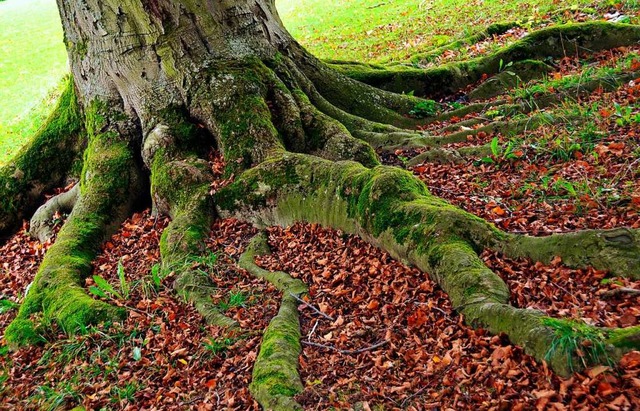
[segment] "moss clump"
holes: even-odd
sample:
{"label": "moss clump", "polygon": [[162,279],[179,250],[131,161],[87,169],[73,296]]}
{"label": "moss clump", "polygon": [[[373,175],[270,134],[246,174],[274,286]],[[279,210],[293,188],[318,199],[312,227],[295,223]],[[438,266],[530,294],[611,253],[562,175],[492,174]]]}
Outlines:
{"label": "moss clump", "polygon": [[4,337],[10,347],[18,347],[33,344],[37,344],[45,341],[44,337],[41,334],[36,328],[34,323],[31,320],[18,318],[13,321],[10,324],[5,330]]}
{"label": "moss clump", "polygon": [[608,332],[607,342],[613,346],[625,349],[633,349],[637,350],[640,349],[640,326],[636,326],[625,328],[612,330]]}

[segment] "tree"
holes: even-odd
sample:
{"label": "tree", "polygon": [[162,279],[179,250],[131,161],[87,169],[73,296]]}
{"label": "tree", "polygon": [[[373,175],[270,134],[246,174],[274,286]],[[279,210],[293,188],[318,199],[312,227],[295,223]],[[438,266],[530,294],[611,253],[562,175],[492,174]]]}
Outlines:
{"label": "tree", "polygon": [[[73,210],[42,264],[17,317],[4,334],[13,347],[39,341],[39,328],[52,319],[69,333],[89,324],[126,315],[123,310],[87,296],[81,281],[91,273],[91,262],[105,237],[129,215],[137,203],[151,200],[156,211],[173,219],[160,242],[163,266],[177,272],[176,292],[195,305],[208,322],[234,326],[233,322],[218,312],[210,300],[210,280],[190,270],[189,258],[202,252],[202,243],[215,216],[233,216],[263,226],[301,221],[316,222],[356,234],[425,271],[448,293],[453,304],[469,324],[505,334],[539,360],[547,360],[557,372],[567,374],[575,350],[552,350],[559,328],[574,329],[576,340],[587,334],[596,339],[594,346],[615,356],[639,346],[640,329],[600,329],[549,319],[537,311],[518,309],[508,304],[509,290],[503,281],[483,264],[477,253],[488,247],[511,257],[526,257],[546,263],[556,256],[572,267],[592,266],[622,275],[640,277],[640,234],[632,229],[594,230],[538,238],[508,233],[432,195],[424,184],[405,170],[381,165],[374,149],[388,150],[397,147],[431,147],[425,161],[465,155],[436,148],[467,134],[436,137],[410,130],[430,119],[415,118],[434,102],[410,95],[435,96],[455,92],[488,75],[502,71],[506,62],[526,75],[525,67],[541,68],[533,59],[562,55],[561,43],[592,50],[630,44],[640,39],[640,27],[626,25],[589,23],[542,30],[490,56],[429,71],[402,66],[390,68],[343,62],[324,63],[306,52],[283,27],[272,0],[187,1],[183,0],[124,1],[58,1],[73,75],[53,116],[25,150],[0,175],[0,231],[9,232],[36,207],[43,192],[56,186],[81,166],[79,188],[42,206],[33,217],[34,234],[46,237],[48,216],[62,206]],[[266,273],[252,264],[254,255],[268,251],[259,236],[239,263],[254,273],[271,279],[284,293],[282,308],[265,334],[251,390],[264,407],[297,408],[291,398],[301,387],[296,371],[299,333],[296,305],[306,286],[281,274]],[[213,145],[222,151],[227,165],[223,178],[234,181],[212,193],[213,176],[204,157]]]}

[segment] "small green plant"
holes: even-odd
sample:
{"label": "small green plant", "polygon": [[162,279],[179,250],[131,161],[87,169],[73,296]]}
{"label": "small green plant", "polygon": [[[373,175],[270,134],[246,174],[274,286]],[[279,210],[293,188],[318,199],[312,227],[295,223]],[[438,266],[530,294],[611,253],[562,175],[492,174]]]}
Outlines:
{"label": "small green plant", "polygon": [[140,387],[137,383],[133,382],[129,382],[123,386],[112,386],[110,393],[112,395],[111,402],[114,403],[122,404],[123,402],[127,402],[131,403],[135,399],[135,395],[138,391]]}
{"label": "small green plant", "polygon": [[513,160],[519,158],[523,154],[516,149],[519,144],[512,140],[508,141],[504,146],[500,146],[499,140],[497,136],[491,140],[489,145],[491,152],[491,156],[483,157],[480,161],[483,163],[490,163],[488,164],[499,163],[506,161]]}
{"label": "small green plant", "polygon": [[602,285],[605,285],[614,284],[619,286],[623,286],[624,284],[620,279],[616,278],[605,278],[600,281],[601,286]]}
{"label": "small green plant", "polygon": [[64,406],[74,403],[79,403],[81,399],[81,395],[76,389],[71,381],[63,381],[55,388],[48,385],[42,385],[37,388],[33,398],[41,404],[40,410],[53,411],[60,409]]}
{"label": "small green plant", "polygon": [[229,297],[227,301],[220,302],[218,305],[220,311],[225,311],[231,308],[242,307],[246,305],[247,299],[247,295],[241,291],[232,291],[229,295]]}
{"label": "small green plant", "polygon": [[566,356],[570,370],[574,370],[574,360],[579,359],[585,367],[595,363],[601,363],[612,364],[612,361],[607,351],[606,344],[606,336],[604,332],[583,322],[569,320],[550,318],[544,318],[542,324],[554,330],[554,337],[551,345],[546,355],[547,361],[559,351]]}
{"label": "small green plant", "polygon": [[0,299],[0,314],[2,314],[10,311],[19,307],[19,304],[16,303],[8,299]]}
{"label": "small green plant", "polygon": [[455,102],[448,103],[451,110],[457,110],[463,108],[465,105],[463,103],[455,101]]}
{"label": "small green plant", "polygon": [[193,257],[187,260],[187,264],[198,265],[202,266],[206,268],[213,269],[218,261],[218,254],[211,252],[207,254]]}
{"label": "small green plant", "polygon": [[214,356],[220,355],[228,350],[228,348],[232,346],[236,341],[236,339],[228,338],[216,339],[218,340],[210,339],[203,343],[204,348]]}
{"label": "small green plant", "polygon": [[438,104],[433,100],[422,100],[424,101],[419,101],[409,113],[412,116],[416,118],[424,118],[434,116],[438,111]]}
{"label": "small green plant", "polygon": [[554,182],[553,187],[556,191],[561,191],[563,190],[567,192],[571,197],[578,198],[579,196],[578,192],[573,184],[570,182],[561,178]]}
{"label": "small green plant", "polygon": [[622,127],[627,126],[632,124],[636,124],[640,123],[640,113],[634,113],[634,107],[630,106],[623,106],[617,103],[614,103],[616,119],[616,124]]}
{"label": "small green plant", "polygon": [[106,279],[98,275],[94,275],[93,278],[95,285],[89,287],[89,291],[96,296],[107,299],[111,299],[115,298],[121,300],[126,300],[129,298],[130,290],[130,286],[126,278],[124,267],[121,260],[118,262],[117,271],[119,282],[120,290],[116,290]]}

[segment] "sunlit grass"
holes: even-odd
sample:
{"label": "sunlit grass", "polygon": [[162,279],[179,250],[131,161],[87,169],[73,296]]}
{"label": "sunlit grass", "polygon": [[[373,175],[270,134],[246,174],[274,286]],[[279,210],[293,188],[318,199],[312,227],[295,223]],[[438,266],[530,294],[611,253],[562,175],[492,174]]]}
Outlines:
{"label": "sunlit grass", "polygon": [[0,2],[0,165],[4,162],[20,148],[28,137],[41,125],[53,106],[51,99],[47,97],[68,70],[66,53],[64,49],[62,30],[55,0],[8,0]]}
{"label": "sunlit grass", "polygon": [[494,22],[513,21],[525,21],[542,17],[550,11],[560,8],[578,7],[594,4],[594,0],[572,0],[561,2],[554,0],[534,0],[525,2],[510,0],[483,1],[477,0],[400,0],[396,1],[378,0],[275,0],[285,25],[296,38],[313,53],[322,58],[329,59],[360,60],[374,62],[409,59],[411,55],[449,42],[458,37],[470,34]]}

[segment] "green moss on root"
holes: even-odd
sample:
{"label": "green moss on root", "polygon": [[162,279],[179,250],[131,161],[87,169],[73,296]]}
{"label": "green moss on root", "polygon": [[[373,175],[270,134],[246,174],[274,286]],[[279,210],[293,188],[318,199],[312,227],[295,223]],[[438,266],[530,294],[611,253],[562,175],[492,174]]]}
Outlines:
{"label": "green moss on root", "polygon": [[249,388],[253,396],[261,405],[264,409],[275,410],[301,410],[301,406],[293,400],[293,396],[303,391],[303,386],[297,371],[298,357],[301,351],[300,338],[300,329],[296,299],[289,294],[285,294],[278,314],[273,318],[263,336],[262,344],[253,371],[252,381]]}
{"label": "green moss on root", "polygon": [[84,291],[84,280],[92,271],[92,263],[103,240],[127,215],[135,198],[132,192],[136,192],[138,177],[132,154],[127,145],[127,139],[113,131],[115,126],[107,121],[111,116],[105,104],[95,103],[87,110],[87,129],[90,133],[81,182],[81,196],[69,218],[61,230],[54,245],[48,250],[15,321],[8,327],[5,336],[10,345],[15,346],[34,341],[32,329],[37,330],[41,325],[34,323],[30,329],[31,315],[42,312],[42,323],[57,322],[66,333],[73,333],[87,325],[104,320],[121,320],[126,314],[125,310],[91,298]]}
{"label": "green moss on root", "polygon": [[11,162],[0,170],[0,235],[7,233],[14,228],[31,212],[36,208],[43,193],[61,185],[71,169],[73,164],[79,161],[79,154],[84,144],[82,120],[75,94],[72,79],[66,78],[64,90],[58,101],[57,106],[51,115],[30,142],[20,150]]}
{"label": "green moss on root", "polygon": [[[486,247],[495,248],[513,239],[490,224],[431,195],[424,184],[402,170],[381,166],[369,170],[354,162],[330,162],[304,155],[286,154],[244,174],[236,182],[217,193],[229,208],[219,210],[222,215],[235,215],[261,225],[279,224],[286,225],[299,221],[318,223],[360,235],[370,242],[385,249],[394,257],[415,265],[430,275],[448,294],[455,308],[464,314],[467,322],[477,327],[484,327],[495,333],[506,333],[513,342],[524,347],[526,351],[540,360],[547,360],[557,373],[568,376],[575,365],[569,364],[569,357],[560,351],[548,357],[548,352],[554,341],[554,330],[543,322],[544,315],[539,311],[514,308],[508,304],[509,292],[503,281],[483,264],[477,253]],[[295,178],[282,179],[280,184],[272,186],[264,183],[283,175],[286,168],[295,173]],[[264,347],[268,354],[273,351],[267,343]],[[619,235],[610,241],[623,241]]]}
{"label": "green moss on root", "polygon": [[413,91],[416,95],[433,97],[445,94],[452,94],[481,79],[483,75],[498,73],[507,63],[531,59],[542,60],[549,57],[558,58],[564,57],[566,50],[585,50],[594,51],[635,44],[640,40],[640,30],[638,26],[605,22],[588,22],[573,24],[559,25],[542,29],[532,33],[524,38],[490,55],[458,63],[452,63],[433,69],[425,70],[399,67],[387,70],[379,70],[353,69],[347,73],[350,77],[382,89],[399,93]]}

